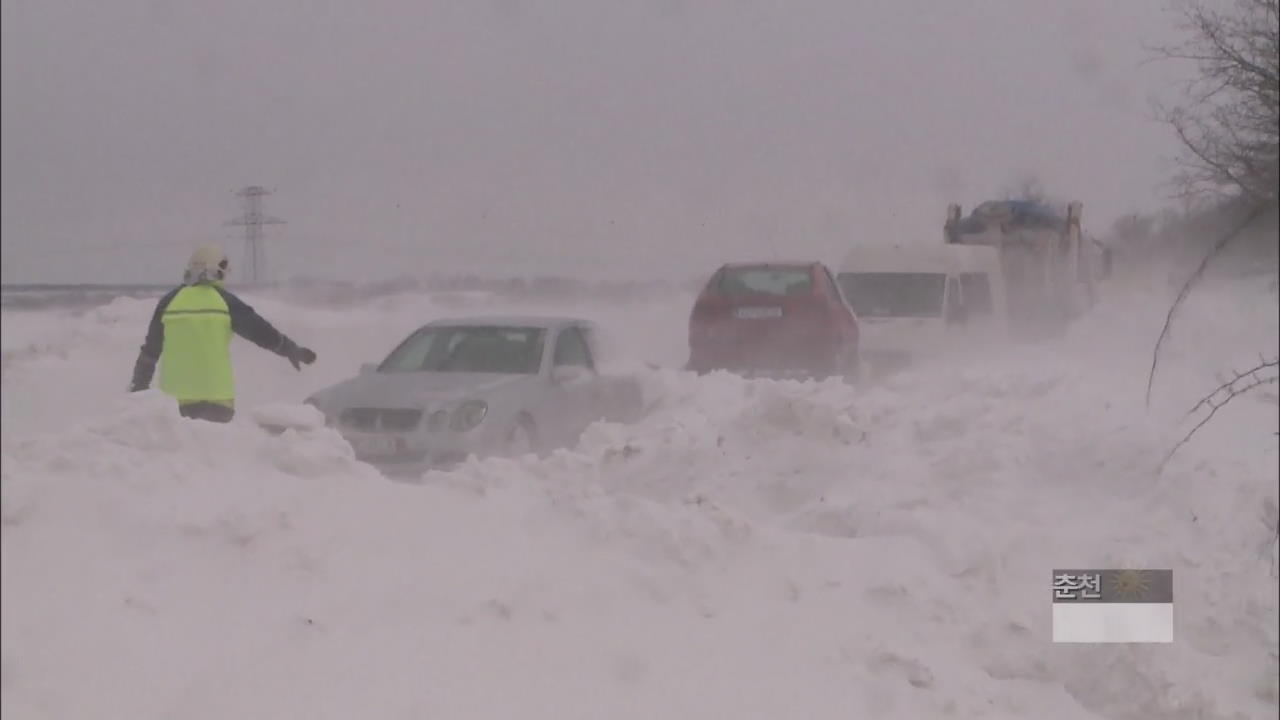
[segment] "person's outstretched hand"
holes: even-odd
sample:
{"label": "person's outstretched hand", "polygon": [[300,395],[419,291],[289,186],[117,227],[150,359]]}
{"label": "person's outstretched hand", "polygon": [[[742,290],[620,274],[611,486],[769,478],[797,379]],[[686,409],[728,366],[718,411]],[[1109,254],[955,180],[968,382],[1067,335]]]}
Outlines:
{"label": "person's outstretched hand", "polygon": [[311,365],[316,359],[316,353],[307,347],[295,346],[288,356],[290,362],[296,370],[301,370],[301,364]]}

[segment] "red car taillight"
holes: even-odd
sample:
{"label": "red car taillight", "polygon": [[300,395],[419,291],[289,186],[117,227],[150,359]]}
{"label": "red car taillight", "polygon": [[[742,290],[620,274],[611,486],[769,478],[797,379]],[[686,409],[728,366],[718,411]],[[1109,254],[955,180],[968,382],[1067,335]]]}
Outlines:
{"label": "red car taillight", "polygon": [[703,296],[696,302],[690,316],[688,331],[688,341],[691,347],[699,345],[712,340],[716,333],[716,328],[726,316],[726,307],[716,298]]}
{"label": "red car taillight", "polygon": [[715,300],[710,298],[700,298],[694,305],[691,315],[691,323],[701,324],[719,319],[723,314],[723,308],[721,304]]}
{"label": "red car taillight", "polygon": [[815,328],[819,328],[828,325],[832,320],[832,314],[830,309],[822,299],[817,298],[810,299],[800,302],[796,302],[790,305],[788,314],[794,323]]}

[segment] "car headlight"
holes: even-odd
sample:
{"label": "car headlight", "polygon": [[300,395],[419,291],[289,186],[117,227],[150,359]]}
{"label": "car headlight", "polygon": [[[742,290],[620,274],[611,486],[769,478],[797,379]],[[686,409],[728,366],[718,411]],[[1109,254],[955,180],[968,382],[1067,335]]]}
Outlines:
{"label": "car headlight", "polygon": [[313,395],[306,398],[303,402],[304,405],[308,405],[316,409],[321,415],[326,426],[331,426],[334,421],[317,395]]}
{"label": "car headlight", "polygon": [[460,404],[452,413],[450,421],[450,428],[457,432],[465,432],[473,429],[479,425],[486,416],[488,407],[484,401],[472,400]]}

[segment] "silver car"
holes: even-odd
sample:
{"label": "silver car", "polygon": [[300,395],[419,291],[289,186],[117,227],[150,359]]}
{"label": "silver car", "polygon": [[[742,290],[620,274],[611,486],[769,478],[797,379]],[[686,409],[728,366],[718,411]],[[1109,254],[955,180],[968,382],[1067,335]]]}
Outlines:
{"label": "silver car", "polygon": [[577,318],[490,317],[435,320],[413,332],[379,364],[365,363],[359,375],[318,392],[307,398],[350,443],[358,458],[392,472],[414,472],[458,462],[470,456],[539,454],[576,443],[584,429],[597,420],[629,422],[639,418],[643,403],[640,385],[635,378],[602,375],[597,369],[595,325]]}

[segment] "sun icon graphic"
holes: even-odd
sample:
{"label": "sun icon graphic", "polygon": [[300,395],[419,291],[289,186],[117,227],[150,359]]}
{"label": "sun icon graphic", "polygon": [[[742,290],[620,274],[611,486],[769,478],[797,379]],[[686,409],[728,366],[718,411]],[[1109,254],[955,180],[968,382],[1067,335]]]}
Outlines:
{"label": "sun icon graphic", "polygon": [[1150,581],[1142,570],[1120,570],[1113,575],[1111,582],[1111,590],[1119,597],[1123,599],[1138,599],[1146,595],[1150,585]]}

